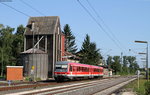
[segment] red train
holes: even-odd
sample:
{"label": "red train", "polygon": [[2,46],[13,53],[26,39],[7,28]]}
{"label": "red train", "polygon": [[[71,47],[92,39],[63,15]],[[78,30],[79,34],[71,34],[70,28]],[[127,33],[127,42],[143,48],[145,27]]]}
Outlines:
{"label": "red train", "polygon": [[65,79],[71,79],[69,80],[80,78],[94,78],[103,77],[103,67],[96,66],[84,64],[76,63],[65,61],[59,61],[61,62],[57,62],[55,66],[55,76],[54,76],[56,81],[63,81]]}

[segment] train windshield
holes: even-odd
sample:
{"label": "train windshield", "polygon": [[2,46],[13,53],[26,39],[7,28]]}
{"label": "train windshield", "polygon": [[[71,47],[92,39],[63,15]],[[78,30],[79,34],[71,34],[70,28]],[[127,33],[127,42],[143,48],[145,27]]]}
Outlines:
{"label": "train windshield", "polygon": [[69,66],[65,65],[61,65],[57,64],[56,66],[56,70],[54,71],[59,72],[67,72],[67,67]]}

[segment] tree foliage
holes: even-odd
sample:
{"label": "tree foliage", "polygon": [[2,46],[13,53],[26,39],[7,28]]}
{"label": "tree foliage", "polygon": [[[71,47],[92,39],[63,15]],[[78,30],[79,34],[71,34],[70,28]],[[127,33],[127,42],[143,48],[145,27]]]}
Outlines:
{"label": "tree foliage", "polygon": [[12,49],[13,45],[12,46],[13,40],[12,41],[13,37],[13,34],[14,28],[8,27],[9,26],[6,27],[2,26],[0,30],[0,44],[1,42],[0,46],[1,52],[0,50],[1,59],[0,63],[1,61],[1,75],[3,75],[3,71],[5,71],[5,68],[3,68],[7,66],[5,65],[9,65],[13,63],[9,60],[13,59],[12,53]]}
{"label": "tree foliage", "polygon": [[112,68],[113,59],[112,56],[108,56],[107,60],[106,61],[107,66],[110,68]]}
{"label": "tree foliage", "polygon": [[19,65],[20,63],[20,52],[24,51],[23,50],[23,44],[24,40],[23,37],[24,39],[23,33],[24,35],[25,27],[22,25],[21,25],[17,27],[17,30],[15,34],[14,35],[13,44],[12,42],[13,46],[13,51],[12,49],[13,53],[14,58],[15,56],[16,64]]}
{"label": "tree foliage", "polygon": [[14,31],[15,29],[8,26],[5,27],[4,25],[0,24],[0,44],[1,42],[0,47],[0,60],[1,66],[0,64],[1,68],[0,67],[1,71],[1,75],[3,76],[3,73],[4,75],[6,69],[5,68],[6,66],[10,65],[14,66],[12,65],[16,65],[18,56],[19,56],[19,54],[23,48],[23,36],[24,28],[21,24],[17,29],[17,30],[16,34]]}
{"label": "tree foliage", "polygon": [[127,61],[128,59],[129,65],[129,72],[132,73],[136,71],[137,69],[138,71],[139,66],[136,61],[136,57],[132,56],[128,56]]}
{"label": "tree foliage", "polygon": [[111,68],[112,68],[115,74],[121,73],[124,74],[135,74],[135,73],[139,68],[139,66],[136,61],[136,57],[132,56],[123,56],[123,64],[121,64],[121,61],[120,56],[113,56],[115,57],[109,56],[107,59],[107,65]]}
{"label": "tree foliage", "polygon": [[78,54],[79,54],[80,58],[81,58],[80,62],[85,64],[96,65],[100,64],[100,59],[102,59],[102,57],[100,53],[100,49],[97,49],[96,44],[97,43],[91,42],[90,43],[90,38],[88,34],[87,34],[85,39],[84,40],[83,44],[82,45],[81,49]]}
{"label": "tree foliage", "polygon": [[112,69],[114,70],[115,74],[118,74],[116,73],[121,71],[120,56],[114,56],[113,59],[114,61],[112,65]]}
{"label": "tree foliage", "polygon": [[65,36],[65,51],[69,52],[73,54],[75,54],[77,50],[77,46],[75,42],[75,36],[73,35],[69,25],[67,23],[64,27],[63,31],[62,31]]}

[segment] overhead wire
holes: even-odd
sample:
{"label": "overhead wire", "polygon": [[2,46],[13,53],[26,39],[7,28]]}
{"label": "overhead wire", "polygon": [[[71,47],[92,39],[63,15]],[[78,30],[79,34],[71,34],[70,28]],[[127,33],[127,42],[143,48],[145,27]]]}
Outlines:
{"label": "overhead wire", "polygon": [[16,9],[16,8],[13,7],[4,3],[0,2],[2,4],[16,11],[17,12],[18,12],[24,15],[24,16],[31,17],[29,15],[21,11]]}
{"label": "overhead wire", "polygon": [[107,27],[108,32],[112,34],[110,35],[114,36],[112,37],[115,38],[118,43],[119,45],[120,43],[120,46],[124,47],[126,50],[126,47],[122,45],[122,44],[117,38],[108,26],[103,19],[96,10],[93,6],[89,1],[90,0],[86,0],[88,4],[91,8],[95,14],[96,14],[99,19],[99,21],[100,19],[105,27],[106,29]]}
{"label": "overhead wire", "polygon": [[23,0],[20,0],[20,2],[21,2],[35,11],[40,14],[44,16],[46,15],[44,14],[29,4]]}
{"label": "overhead wire", "polygon": [[116,44],[116,42],[110,35],[103,27],[96,19],[90,12],[91,11],[87,11],[89,10],[78,0],[77,0],[80,5],[89,15],[96,23],[100,28],[98,29],[102,29],[102,30],[114,43],[119,49],[123,51],[123,50],[118,44],[117,42]]}

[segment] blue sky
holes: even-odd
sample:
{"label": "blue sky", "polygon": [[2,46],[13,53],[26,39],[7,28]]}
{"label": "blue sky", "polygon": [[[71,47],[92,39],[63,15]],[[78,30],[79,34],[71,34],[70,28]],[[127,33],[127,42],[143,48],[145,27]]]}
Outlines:
{"label": "blue sky", "polygon": [[[142,63],[140,59],[146,56],[141,56],[136,53],[141,52],[145,52],[146,45],[144,44],[134,43],[135,40],[140,40],[149,41],[150,35],[150,0],[88,0],[92,5],[95,9],[101,18],[103,19],[104,23],[102,22],[99,18],[92,10],[88,4],[86,0],[80,0],[80,1],[88,10],[101,25],[102,25],[106,32],[103,31],[94,21],[89,15],[80,5],[77,1],[78,0],[22,0],[25,2],[31,5],[36,9],[44,14],[44,15],[40,14],[23,3],[19,0],[12,0],[12,2],[6,2],[4,3],[16,9],[29,15],[30,16],[58,16],[60,17],[61,25],[62,29],[65,24],[69,24],[71,28],[74,35],[76,36],[78,48],[80,48],[84,39],[86,34],[89,34],[91,38],[91,41],[96,43],[98,48],[100,48],[103,56],[107,57],[107,55],[121,55],[122,51],[124,56],[125,55],[130,56],[128,55],[136,56],[138,59],[139,64]],[[2,4],[0,4],[0,23],[6,25],[10,26],[15,28],[21,24],[26,25],[29,18],[29,17],[25,16],[22,14],[17,12]],[[116,41],[117,44],[118,42],[119,48],[112,40],[112,39]],[[110,30],[109,29],[105,27],[104,22],[107,26],[108,26]],[[114,33],[115,37],[110,34]],[[109,36],[105,33],[107,32],[110,36]],[[131,51],[128,50],[131,49]]]}

